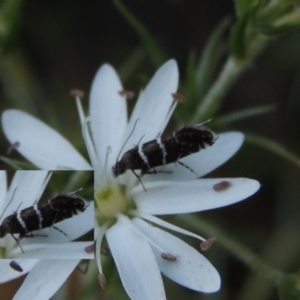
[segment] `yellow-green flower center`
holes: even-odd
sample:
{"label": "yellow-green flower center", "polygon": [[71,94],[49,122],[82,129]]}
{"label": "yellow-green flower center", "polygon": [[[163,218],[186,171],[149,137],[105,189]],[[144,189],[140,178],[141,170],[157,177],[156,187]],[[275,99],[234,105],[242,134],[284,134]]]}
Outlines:
{"label": "yellow-green flower center", "polygon": [[115,217],[117,213],[123,213],[127,207],[127,203],[125,198],[123,194],[118,190],[114,189],[110,187],[108,187],[103,190],[95,192],[95,200],[98,207],[101,215],[106,218],[111,218]]}

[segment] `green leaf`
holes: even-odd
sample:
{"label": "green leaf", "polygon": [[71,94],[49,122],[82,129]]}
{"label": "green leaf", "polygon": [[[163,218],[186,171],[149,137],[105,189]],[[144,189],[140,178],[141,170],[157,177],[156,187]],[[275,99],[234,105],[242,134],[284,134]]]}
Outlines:
{"label": "green leaf", "polygon": [[195,80],[196,76],[196,55],[194,51],[190,51],[188,58],[187,67],[183,92],[187,100],[185,104],[181,104],[177,107],[176,114],[179,118],[179,122],[183,124],[185,124],[189,121],[190,117],[195,105],[196,93],[196,84]]}
{"label": "green leaf", "polygon": [[235,111],[235,112],[224,115],[215,119],[211,122],[212,126],[219,127],[224,127],[232,123],[243,120],[249,118],[255,117],[264,114],[269,113],[275,110],[276,109],[276,105],[274,104],[272,105],[268,105],[253,107],[241,110]]}
{"label": "green leaf", "polygon": [[237,15],[238,16],[239,16],[247,12],[255,7],[257,7],[261,1],[259,0],[235,0],[235,7]]}
{"label": "green leaf", "polygon": [[159,47],[155,40],[147,29],[141,22],[138,18],[137,18],[124,6],[120,0],[113,0],[113,2],[118,11],[120,12],[125,19],[131,26],[137,34],[143,43],[145,47],[149,53],[155,66],[158,67],[166,60],[165,56]]}
{"label": "green leaf", "polygon": [[218,25],[211,35],[205,46],[202,54],[197,63],[194,51],[189,54],[188,65],[186,74],[185,89],[185,95],[187,99],[187,102],[179,108],[178,113],[184,123],[190,120],[197,110],[202,99],[212,83],[221,59],[226,50],[224,44],[221,40],[225,31],[230,26],[230,19],[225,17]]}
{"label": "green leaf", "polygon": [[222,43],[221,39],[224,33],[228,28],[230,24],[230,18],[225,18],[218,24],[217,28],[213,32],[205,46],[197,67],[196,73],[197,95],[198,98],[202,98],[208,90],[208,89],[211,84],[214,75],[222,57],[225,52],[225,48]]}
{"label": "green leaf", "polygon": [[1,1],[0,6],[0,53],[3,54],[9,53],[15,44],[19,28],[21,10],[22,0],[4,0],[6,1]]}
{"label": "green leaf", "polygon": [[0,160],[1,160],[7,164],[13,169],[24,170],[37,170],[37,168],[33,165],[31,163],[17,160],[8,158],[3,156],[0,156]]}
{"label": "green leaf", "polygon": [[146,56],[144,49],[140,47],[136,49],[132,51],[132,52],[129,56],[118,69],[118,74],[119,74],[121,78],[123,83],[127,83],[125,82],[134,74],[141,63],[145,58]]}
{"label": "green leaf", "polygon": [[246,135],[246,141],[250,143],[265,149],[274,154],[294,164],[298,167],[300,167],[300,158],[299,158],[288,150],[285,147],[278,143],[268,139],[267,138],[254,135]]}
{"label": "green leaf", "polygon": [[284,280],[281,280],[280,283],[278,287],[278,292],[280,299],[287,300],[299,300],[300,298],[300,290],[299,286],[300,278],[299,272],[297,275],[289,275],[284,278]]}
{"label": "green leaf", "polygon": [[230,40],[230,51],[232,55],[236,58],[241,59],[245,58],[246,52],[245,45],[246,47],[245,39],[247,27],[249,19],[249,14],[247,13],[241,16],[237,21],[234,26],[231,33]]}

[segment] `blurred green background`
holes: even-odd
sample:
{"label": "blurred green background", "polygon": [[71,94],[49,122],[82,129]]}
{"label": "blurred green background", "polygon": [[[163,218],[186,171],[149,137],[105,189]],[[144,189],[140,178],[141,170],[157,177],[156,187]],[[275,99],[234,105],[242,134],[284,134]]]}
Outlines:
{"label": "blurred green background", "polygon": [[[30,0],[22,2],[1,0],[0,8],[0,112],[10,108],[20,109],[34,115],[53,127],[69,140],[87,157],[75,102],[69,93],[71,89],[80,88],[86,92],[83,104],[87,112],[89,90],[94,74],[102,63],[109,62],[119,71],[125,89],[138,93],[151,77],[157,68],[157,64],[136,33],[111,1],[46,1]],[[208,177],[247,177],[257,179],[262,185],[260,191],[249,199],[234,206],[193,215],[211,222],[257,254],[266,262],[286,273],[298,272],[300,265],[300,199],[300,171],[298,166],[248,141],[236,156]],[[218,131],[234,130],[266,137],[279,143],[298,156],[300,151],[300,30],[292,30],[273,41],[238,79],[226,95],[218,116],[255,106],[275,104],[277,108],[271,112],[219,127]],[[180,71],[180,93],[185,94],[188,62],[191,52],[198,58],[212,32],[223,18],[229,16],[234,23],[235,15],[233,2],[221,0],[200,1],[194,0],[170,0],[136,1],[129,0],[122,3],[143,23],[167,59],[176,58]],[[219,271],[222,278],[222,288],[217,294],[209,295],[193,292],[165,279],[167,299],[207,299],[216,300],[237,299],[246,300],[254,299],[268,300],[279,299],[273,284],[263,279],[223,248],[222,244],[218,244],[205,254]],[[89,299],[127,299],[116,276],[108,270],[114,268],[113,262],[108,258],[103,270],[108,274],[108,290],[105,294],[98,285],[96,276],[85,275],[94,283],[89,282]],[[63,293],[59,293],[56,299],[83,299],[74,292],[74,282],[77,286],[79,278],[85,282],[84,275],[76,273],[67,286],[70,298]],[[0,155],[5,155],[9,143],[0,130]],[[176,121],[183,106],[179,105],[169,129],[176,129]],[[227,50],[229,29],[220,46]],[[198,241],[186,239],[195,248],[199,248]],[[168,221],[178,224],[183,220],[169,217]],[[10,289],[20,284],[20,280],[5,287]],[[184,227],[205,235],[199,228],[188,227]],[[16,152],[10,158],[22,158]],[[1,169],[11,168],[2,162]]]}

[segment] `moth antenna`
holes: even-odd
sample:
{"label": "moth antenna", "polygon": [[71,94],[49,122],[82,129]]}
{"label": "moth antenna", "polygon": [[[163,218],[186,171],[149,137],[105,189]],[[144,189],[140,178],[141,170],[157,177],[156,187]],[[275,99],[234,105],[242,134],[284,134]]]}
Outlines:
{"label": "moth antenna", "polygon": [[83,190],[83,188],[81,188],[77,190],[66,194],[67,195],[74,195]]}
{"label": "moth antenna", "polygon": [[[8,204],[6,206],[0,217],[0,221],[2,218],[2,217],[9,205],[12,201],[17,188],[17,186],[14,190],[12,197]],[[19,208],[21,204],[20,204],[17,209]]]}
{"label": "moth antenna", "polygon": [[22,201],[17,208],[15,212],[17,212],[21,205],[22,205]]}
{"label": "moth antenna", "polygon": [[204,126],[208,123],[211,122],[212,119],[209,119],[204,122],[199,124],[193,125],[190,126],[196,127],[200,127]]}
{"label": "moth antenna", "polygon": [[140,139],[137,145],[135,146],[138,146],[145,135],[145,133]]}
{"label": "moth antenna", "polygon": [[118,157],[117,155],[116,162],[117,162],[119,158],[121,153],[129,139],[132,135],[135,129],[138,119],[139,118],[137,118],[134,125],[132,130],[130,134],[124,143],[122,147],[119,152]]}

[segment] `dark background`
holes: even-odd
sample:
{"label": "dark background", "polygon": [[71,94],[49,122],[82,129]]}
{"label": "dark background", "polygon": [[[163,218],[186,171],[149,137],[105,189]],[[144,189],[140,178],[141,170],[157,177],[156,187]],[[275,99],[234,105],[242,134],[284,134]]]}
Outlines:
{"label": "dark background", "polygon": [[[0,111],[10,108],[22,109],[54,127],[66,137],[85,155],[84,146],[75,103],[69,92],[73,87],[87,91],[83,106],[88,109],[88,92],[94,75],[100,65],[107,62],[120,71],[132,55],[136,55],[139,62],[135,72],[125,77],[124,88],[139,92],[156,69],[149,54],[135,32],[117,10],[111,1],[46,1],[28,0],[22,4],[13,36],[0,59]],[[250,143],[245,143],[240,152],[229,162],[210,175],[217,177],[246,177],[258,179],[263,184],[259,192],[248,200],[237,205],[214,211],[196,214],[211,221],[259,255],[267,262],[285,272],[297,272],[300,264],[299,220],[299,169],[291,163]],[[235,123],[223,130],[231,129],[264,136],[280,143],[297,155],[300,149],[299,137],[300,107],[300,32],[294,30],[274,40],[244,74],[240,77],[226,96],[220,114],[259,105],[277,104],[274,112]],[[122,1],[125,6],[142,22],[156,40],[168,59],[175,58],[179,64],[181,84],[185,78],[188,55],[192,50],[199,56],[212,31],[225,16],[231,16],[234,23],[235,15],[233,1],[157,0],[153,1]],[[214,295],[195,293],[165,279],[168,299],[226,299],[279,299],[274,289],[256,273],[255,274],[218,244],[206,255],[220,272],[222,279],[222,289]],[[123,291],[111,277],[109,284],[118,286],[106,294],[100,291],[94,275],[94,299],[113,299]],[[9,144],[1,131],[0,152],[4,156]],[[191,245],[198,247],[196,241],[188,240]],[[7,165],[1,164],[2,169],[8,169]],[[18,154],[13,154],[13,158],[19,158]],[[72,281],[68,287],[72,292]],[[176,222],[175,217],[169,220]],[[270,292],[265,292],[270,286]]]}

